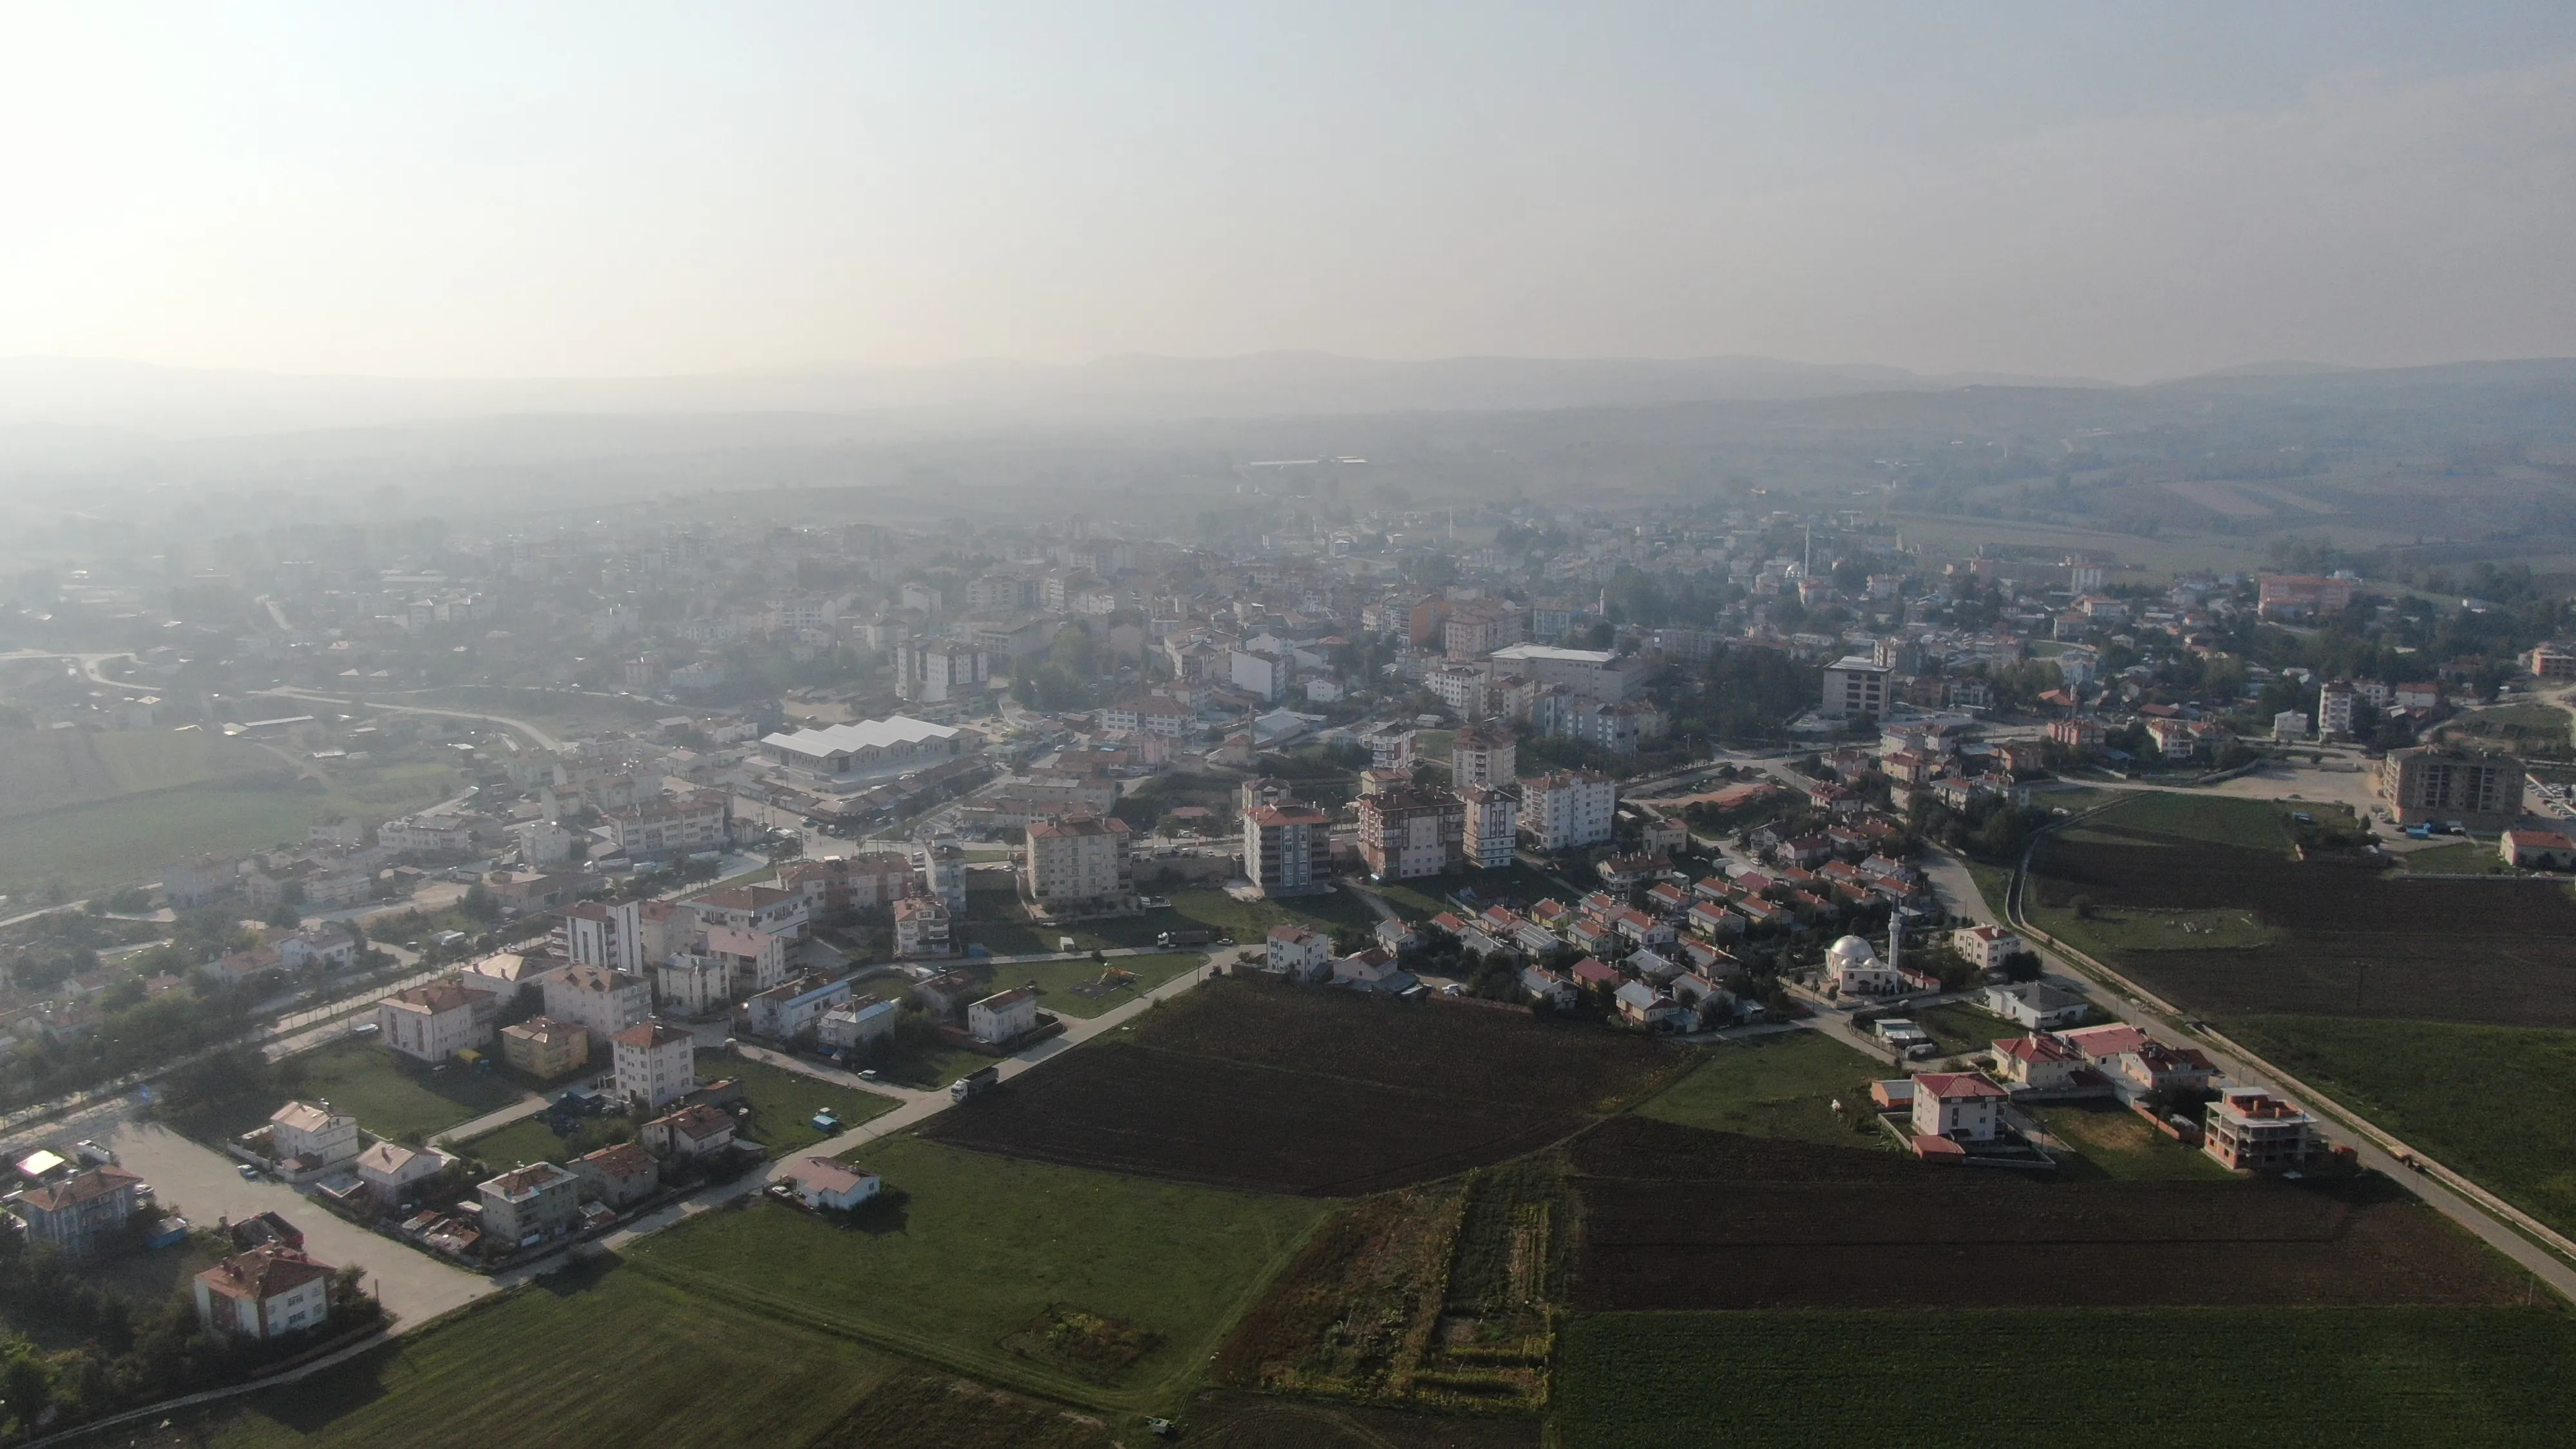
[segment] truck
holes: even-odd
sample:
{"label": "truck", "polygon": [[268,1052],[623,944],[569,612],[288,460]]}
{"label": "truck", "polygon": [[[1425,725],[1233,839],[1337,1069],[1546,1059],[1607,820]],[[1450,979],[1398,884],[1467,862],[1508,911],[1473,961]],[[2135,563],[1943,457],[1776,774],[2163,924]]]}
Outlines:
{"label": "truck", "polygon": [[1157,945],[1164,947],[1185,947],[1207,945],[1214,937],[1214,931],[1201,929],[1199,930],[1167,931],[1158,934]]}
{"label": "truck", "polygon": [[952,1101],[962,1102],[989,1090],[998,1084],[999,1078],[998,1066],[988,1066],[972,1072],[952,1083],[950,1090]]}

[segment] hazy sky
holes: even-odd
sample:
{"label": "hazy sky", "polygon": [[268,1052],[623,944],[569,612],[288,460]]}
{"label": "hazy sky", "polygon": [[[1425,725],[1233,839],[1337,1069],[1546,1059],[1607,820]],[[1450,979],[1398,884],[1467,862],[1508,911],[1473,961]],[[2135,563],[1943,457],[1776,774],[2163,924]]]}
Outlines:
{"label": "hazy sky", "polygon": [[1721,4],[1083,4],[121,5],[0,0],[0,351],[210,366],[424,375],[555,375],[1309,348],[1375,356],[1732,354],[2144,378],[2284,356],[2363,364],[2576,353],[2576,3]]}

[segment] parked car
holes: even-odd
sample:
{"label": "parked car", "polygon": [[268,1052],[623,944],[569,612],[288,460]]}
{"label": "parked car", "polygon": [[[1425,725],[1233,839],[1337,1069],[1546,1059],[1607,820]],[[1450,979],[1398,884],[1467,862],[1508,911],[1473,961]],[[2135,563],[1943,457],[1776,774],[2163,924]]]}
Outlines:
{"label": "parked car", "polygon": [[256,1166],[248,1163],[243,1163],[237,1166],[238,1175],[245,1181],[260,1181],[261,1174]]}

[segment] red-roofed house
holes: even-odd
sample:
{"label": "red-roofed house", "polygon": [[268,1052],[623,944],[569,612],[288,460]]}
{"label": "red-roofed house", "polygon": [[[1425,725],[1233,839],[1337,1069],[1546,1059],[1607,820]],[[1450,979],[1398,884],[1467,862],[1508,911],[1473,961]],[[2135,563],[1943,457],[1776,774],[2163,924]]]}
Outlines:
{"label": "red-roofed house", "polygon": [[852,1168],[829,1157],[809,1155],[781,1178],[795,1193],[799,1201],[809,1208],[846,1211],[875,1196],[880,1188],[880,1180],[876,1174]]}
{"label": "red-roofed house", "polygon": [[1998,1075],[2010,1083],[2033,1091],[2056,1091],[2070,1087],[2075,1074],[2089,1069],[2085,1058],[2053,1036],[2034,1033],[2024,1037],[1995,1040],[1993,1050]]}
{"label": "red-roofed house", "polygon": [[2559,832],[2527,830],[2508,830],[2501,834],[2499,853],[2504,862],[2517,868],[2559,871],[2576,870],[2576,841]]}
{"label": "red-roofed house", "polygon": [[328,1286],[333,1269],[290,1247],[270,1246],[240,1254],[196,1275],[194,1287],[196,1309],[202,1325],[212,1332],[263,1340],[321,1328],[328,1318]]}
{"label": "red-roofed house", "polygon": [[1915,1135],[1974,1142],[1992,1141],[2000,1127],[2000,1110],[2008,1093],[1983,1077],[1967,1074],[1930,1073],[1917,1075],[1910,1123]]}
{"label": "red-roofed house", "polygon": [[2059,1038],[2095,1064],[2107,1068],[2119,1054],[2136,1050],[2152,1040],[2141,1028],[2124,1023],[2111,1024],[2060,1033]]}
{"label": "red-roofed house", "polygon": [[1619,972],[1595,958],[1586,956],[1574,964],[1569,973],[1579,985],[1587,989],[1615,989],[1624,979]]}

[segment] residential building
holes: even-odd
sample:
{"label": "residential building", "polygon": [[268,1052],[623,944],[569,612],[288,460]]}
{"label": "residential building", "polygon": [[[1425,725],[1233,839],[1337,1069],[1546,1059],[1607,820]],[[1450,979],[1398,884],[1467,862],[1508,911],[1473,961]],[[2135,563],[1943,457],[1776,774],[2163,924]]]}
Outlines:
{"label": "residential building", "polygon": [[485,1243],[497,1246],[496,1256],[505,1256],[520,1249],[529,1248],[570,1231],[579,1222],[581,1177],[566,1168],[550,1162],[539,1162],[504,1173],[477,1185]]}
{"label": "residential building", "polygon": [[655,796],[638,801],[630,808],[604,815],[610,842],[631,859],[638,860],[718,850],[728,842],[730,828],[729,795],[723,791],[701,790]]}
{"label": "residential building", "polygon": [[652,1196],[659,1188],[659,1161],[636,1141],[606,1146],[577,1158],[570,1166],[593,1198],[621,1210]]}
{"label": "residential building", "polygon": [[880,909],[907,894],[914,871],[908,856],[889,851],[873,851],[850,857],[828,857],[800,862],[787,868],[781,875],[781,888],[804,896],[808,921],[846,912]]}
{"label": "residential building", "polygon": [[1481,786],[1511,786],[1517,781],[1516,761],[1517,749],[1515,736],[1503,726],[1469,724],[1453,735],[1451,774],[1452,787],[1458,789]]}
{"label": "residential building", "polygon": [[1333,944],[1329,936],[1308,927],[1284,924],[1270,928],[1266,938],[1265,969],[1293,980],[1312,981],[1328,973],[1333,956]]}
{"label": "residential building", "polygon": [[1644,663],[1635,657],[1616,653],[1533,644],[1518,644],[1493,651],[1488,662],[1494,679],[1509,674],[1520,675],[1540,687],[1566,685],[1578,699],[1615,703],[1634,697],[1644,678]]}
{"label": "residential building", "polygon": [[1523,781],[1519,828],[1539,852],[1554,854],[1605,842],[1612,839],[1618,789],[1608,776],[1594,771],[1573,770],[1550,773]]}
{"label": "residential building", "polygon": [[412,1184],[434,1177],[448,1165],[449,1159],[436,1152],[409,1148],[395,1143],[379,1141],[366,1148],[356,1160],[355,1169],[361,1181],[372,1193],[379,1204],[387,1208],[396,1208],[410,1198]]}
{"label": "residential building", "polygon": [[1827,719],[1844,720],[1865,717],[1882,720],[1886,715],[1893,670],[1864,655],[1846,655],[1823,669],[1819,714]]}
{"label": "residential building", "polygon": [[617,1099],[652,1109],[686,1096],[697,1087],[694,1072],[694,1038],[688,1033],[658,1023],[648,1022],[629,1027],[612,1038],[613,1090]]}
{"label": "residential building", "polygon": [[2104,1068],[2117,1094],[2132,1102],[2155,1093],[2185,1093],[2198,1097],[2207,1093],[2219,1077],[2215,1066],[2199,1050],[2173,1047],[2150,1039],[2130,1050],[2114,1055]]}
{"label": "residential building", "polygon": [[807,928],[807,896],[802,890],[789,890],[763,885],[726,887],[697,896],[686,903],[704,928],[726,927],[760,931],[788,940],[803,938]]}
{"label": "residential building", "polygon": [[485,997],[452,980],[404,990],[380,1000],[378,1018],[382,1039],[390,1049],[424,1063],[442,1063],[461,1051],[481,1047],[491,1040],[492,1028]]}
{"label": "residential building", "polygon": [[273,1113],[269,1120],[273,1159],[299,1173],[317,1171],[353,1160],[360,1152],[360,1132],[355,1116],[330,1110],[329,1102],[313,1103],[291,1101]]}
{"label": "residential building", "polygon": [[578,1025],[590,1035],[592,1048],[604,1053],[611,1038],[644,1020],[651,1014],[651,987],[644,977],[602,966],[575,965],[549,978],[543,985],[544,1015],[556,1021]]}
{"label": "residential building", "polygon": [[702,955],[722,965],[726,976],[722,990],[728,998],[739,998],[778,987],[787,980],[787,943],[780,935],[759,928],[713,924],[704,929]]}
{"label": "residential building", "polygon": [[1500,869],[1512,865],[1518,841],[1518,826],[1523,806],[1522,792],[1516,783],[1466,786],[1458,792],[1466,808],[1462,837],[1462,853],[1467,862],[1484,869]]}
{"label": "residential building", "polygon": [[738,1127],[734,1117],[722,1109],[701,1101],[644,1123],[638,1139],[648,1150],[664,1156],[695,1158],[729,1150],[737,1139]]}
{"label": "residential building", "polygon": [[747,1003],[752,1034],[777,1041],[791,1041],[810,1028],[819,1033],[819,1021],[828,1011],[850,1000],[853,989],[850,979],[831,980],[819,975],[810,975],[798,981],[783,984],[752,996]]}
{"label": "residential building", "polygon": [[499,1030],[500,1048],[504,1062],[514,1069],[540,1081],[553,1081],[580,1071],[589,1062],[590,1033],[578,1024],[541,1016]]}
{"label": "residential building", "polygon": [[874,1197],[880,1189],[880,1180],[876,1174],[852,1168],[830,1157],[809,1156],[785,1173],[782,1178],[803,1205],[816,1210],[847,1211]]}
{"label": "residential building", "polygon": [[116,1166],[99,1166],[58,1181],[41,1183],[25,1190],[11,1206],[24,1224],[28,1242],[51,1247],[67,1258],[78,1260],[95,1257],[115,1246],[137,1206],[137,1190],[143,1179]]}
{"label": "residential building", "polygon": [[2499,830],[2513,826],[2521,816],[2525,771],[2520,762],[2509,755],[2450,744],[2391,750],[2379,766],[2378,791],[2401,825],[2458,822],[2471,830]]}
{"label": "residential building", "polygon": [[1520,642],[1523,634],[1521,610],[1504,600],[1484,599],[1455,604],[1443,627],[1443,640],[1448,658],[1460,660],[1480,659],[1501,648]]}
{"label": "residential building", "polygon": [[1439,874],[1454,868],[1461,859],[1465,814],[1464,802],[1447,790],[1392,786],[1357,801],[1359,850],[1372,874],[1382,879],[1402,879]]}
{"label": "residential building", "polygon": [[1157,695],[1148,695],[1103,708],[1100,718],[1103,731],[1154,735],[1169,739],[1181,739],[1189,734],[1193,718],[1192,710],[1175,699]]}
{"label": "residential building", "polygon": [[980,743],[974,735],[961,729],[898,715],[882,720],[870,720],[768,735],[759,742],[764,756],[798,783],[826,791],[847,792],[960,758]]}
{"label": "residential building", "polygon": [[2258,579],[2258,614],[2265,619],[2299,619],[2342,610],[2351,604],[2357,589],[2357,581],[2349,578],[2266,574]]}
{"label": "residential building", "polygon": [[2090,1003],[2083,997],[2045,983],[1991,986],[1986,990],[1985,1000],[1988,1011],[2035,1031],[2052,1031],[2079,1023],[2090,1013]]}
{"label": "residential building", "polygon": [[2277,1172],[2303,1168],[2323,1149],[2316,1120],[2291,1102],[2254,1087],[2230,1087],[2205,1110],[2203,1151],[2229,1170]]}
{"label": "residential building", "polygon": [[954,954],[949,909],[944,903],[934,898],[914,897],[898,902],[894,909],[894,954],[901,957],[944,957]]}
{"label": "residential building", "polygon": [[970,643],[947,641],[928,643],[906,641],[895,646],[892,658],[898,698],[909,703],[938,704],[968,699],[987,686],[991,659],[985,650]]}
{"label": "residential building", "polygon": [[1023,987],[1004,991],[970,1003],[966,1014],[969,1035],[988,1045],[1000,1046],[1014,1041],[1036,1029],[1038,1013],[1036,992]]}
{"label": "residential building", "polygon": [[356,961],[357,943],[347,930],[335,924],[323,923],[283,935],[272,943],[284,968],[291,971],[317,970],[335,972],[349,969]]}
{"label": "residential building", "polygon": [[1293,659],[1287,655],[1236,649],[1229,656],[1229,678],[1234,686],[1265,702],[1276,702],[1284,698],[1293,674]]}
{"label": "residential building", "polygon": [[2038,1092],[2064,1091],[2074,1083],[2079,1073],[2089,1070],[2090,1063],[2078,1052],[2055,1037],[2035,1032],[2024,1037],[1995,1040],[1992,1047],[1997,1074],[2015,1086]]}
{"label": "residential building", "polygon": [[2505,863],[2517,868],[2556,871],[2576,870],[2576,842],[2561,832],[2533,830],[2508,830],[2501,833],[2499,840],[2499,856]]}
{"label": "residential building", "polygon": [[201,855],[163,867],[162,891],[174,908],[184,910],[201,906],[238,887],[240,879],[239,862],[231,858],[213,855]]}
{"label": "residential building", "polygon": [[1463,720],[1476,718],[1488,713],[1489,674],[1484,668],[1468,664],[1450,664],[1426,670],[1423,679],[1424,688]]}
{"label": "residential building", "polygon": [[291,1247],[267,1246],[228,1258],[194,1277],[194,1298],[200,1324],[211,1333],[263,1341],[323,1328],[329,1317],[329,1286],[334,1269]]}
{"label": "residential building", "polygon": [[2350,738],[2354,733],[2355,690],[2348,681],[2334,680],[2320,683],[2315,725],[2319,736],[2326,739]]}
{"label": "residential building", "polygon": [[828,1009],[817,1023],[818,1040],[827,1049],[848,1051],[892,1032],[900,1008],[893,1001],[869,995],[852,997]]}
{"label": "residential building", "polygon": [[2564,642],[2551,641],[2536,645],[2527,656],[2526,665],[2532,674],[2541,679],[2576,679],[2576,648]]}
{"label": "residential building", "polygon": [[915,848],[920,890],[944,903],[950,912],[962,915],[967,907],[967,861],[962,847],[956,841],[944,839],[925,842]]}
{"label": "residential building", "polygon": [[1951,933],[1952,946],[1970,965],[1982,971],[2001,970],[2007,958],[2023,953],[2027,948],[2021,937],[2010,929],[1994,925],[1961,927]]}
{"label": "residential building", "polygon": [[733,973],[730,963],[707,954],[684,952],[672,955],[654,967],[655,996],[661,1011],[690,1018],[712,1015],[733,999],[731,984]]}
{"label": "residential building", "polygon": [[1383,722],[1363,732],[1357,741],[1370,750],[1370,768],[1381,772],[1406,773],[1411,770],[1416,754],[1416,730]]}
{"label": "residential building", "polygon": [[1029,824],[1026,828],[1021,884],[1023,897],[1039,914],[1050,916],[1094,915],[1132,911],[1136,906],[1127,822],[1112,816],[1081,816]]}
{"label": "residential building", "polygon": [[1967,1142],[1989,1142],[1999,1134],[2001,1109],[2008,1093],[1983,1077],[1967,1074],[1926,1073],[1915,1076],[1910,1126],[1915,1135]]}
{"label": "residential building", "polygon": [[1317,808],[1290,799],[1246,809],[1242,815],[1244,875],[1266,896],[1302,895],[1314,889],[1317,864],[1329,864],[1329,818]]}

